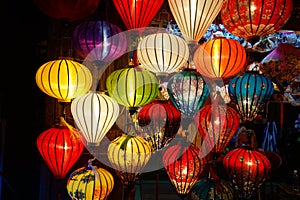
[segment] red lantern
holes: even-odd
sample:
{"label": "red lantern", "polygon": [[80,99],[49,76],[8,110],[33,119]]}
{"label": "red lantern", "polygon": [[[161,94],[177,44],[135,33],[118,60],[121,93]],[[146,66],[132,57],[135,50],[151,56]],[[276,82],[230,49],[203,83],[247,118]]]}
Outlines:
{"label": "red lantern", "polygon": [[65,177],[68,172],[75,163],[79,158],[83,151],[84,145],[78,136],[78,131],[74,128],[70,129],[69,127],[65,126],[57,126],[59,127],[54,127],[47,130],[41,133],[38,137],[36,143],[39,151],[42,157],[46,163],[48,167],[55,177],[61,179]]}

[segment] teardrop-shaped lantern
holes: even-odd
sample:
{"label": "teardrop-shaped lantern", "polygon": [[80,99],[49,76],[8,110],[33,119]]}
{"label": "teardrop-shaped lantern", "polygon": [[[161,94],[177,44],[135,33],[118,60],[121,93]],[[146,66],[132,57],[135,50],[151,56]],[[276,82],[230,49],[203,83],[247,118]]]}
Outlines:
{"label": "teardrop-shaped lantern", "polygon": [[143,138],[139,136],[135,135],[130,135],[133,133],[126,134],[124,133],[116,138],[109,144],[107,152],[108,154],[108,158],[113,167],[116,171],[118,176],[120,177],[123,184],[128,188],[134,188],[135,182],[137,181],[145,166],[148,162],[151,156],[152,149],[150,143]]}
{"label": "teardrop-shaped lantern", "polygon": [[195,0],[191,1],[183,0],[168,0],[168,2],[171,12],[174,17],[177,24],[183,36],[188,43],[198,43],[207,30],[211,24],[215,19],[219,13],[222,6],[224,0]]}
{"label": "teardrop-shaped lantern", "polygon": [[128,30],[138,28],[147,27],[159,10],[162,5],[164,1],[165,0],[113,0],[113,3],[122,19],[124,23]]}
{"label": "teardrop-shaped lantern", "polygon": [[193,60],[196,68],[199,73],[203,76],[213,79],[221,79],[226,80],[226,79],[234,76],[238,73],[242,71],[246,62],[246,52],[243,46],[236,40],[232,39],[228,39],[224,37],[214,37],[214,38],[200,45],[196,50],[194,54]]}
{"label": "teardrop-shaped lantern", "polygon": [[205,157],[202,154],[198,147],[194,146],[196,145],[186,143],[184,142],[167,147],[166,151],[164,152],[162,160],[167,173],[170,180],[176,189],[178,195],[182,197],[186,197],[189,193],[193,186],[199,179],[200,174],[201,174],[205,167],[206,161]]}
{"label": "teardrop-shaped lantern", "polygon": [[117,119],[119,115],[119,104],[113,99],[107,95],[103,92],[90,91],[86,94],[80,96],[74,99],[71,104],[71,112],[74,119],[75,123],[79,130],[81,135],[85,138],[87,146],[98,146],[103,138],[113,125]]}
{"label": "teardrop-shaped lantern", "polygon": [[72,21],[81,20],[89,16],[95,12],[97,10],[100,0],[71,0],[73,1],[65,0],[33,0],[34,3],[40,11],[41,11],[45,14],[51,17],[59,20]]}
{"label": "teardrop-shaped lantern", "polygon": [[54,127],[46,130],[39,135],[36,142],[39,151],[42,157],[50,170],[56,178],[63,179],[79,158],[83,151],[84,145],[81,140],[78,136],[78,132],[73,126],[71,131],[68,126],[57,126],[59,127]]}
{"label": "teardrop-shaped lantern", "polygon": [[92,85],[92,75],[89,69],[85,66],[75,61],[67,59],[58,59],[60,60],[55,60],[47,62],[40,66],[36,73],[35,77],[37,86],[45,93],[50,96],[56,98],[60,102],[70,102],[74,98],[83,94],[87,93],[90,89]]}
{"label": "teardrop-shaped lantern", "polygon": [[207,99],[209,95],[210,91],[208,86],[200,74],[194,69],[189,68],[185,68],[184,70],[174,75],[168,80],[167,87],[168,92],[170,99],[177,109],[181,111],[182,118],[187,119],[193,119]]}
{"label": "teardrop-shaped lantern", "polygon": [[122,30],[117,26],[113,24],[106,21],[98,20],[94,20],[90,21],[86,21],[82,22],[78,25],[76,27],[73,33],[72,40],[73,47],[76,53],[82,58],[87,60],[91,62],[96,62],[97,64],[105,62],[109,64],[124,54],[127,46],[127,39],[125,34],[122,34]]}
{"label": "teardrop-shaped lantern", "polygon": [[[220,14],[221,19],[224,26],[230,33],[237,36],[245,39],[252,43],[259,41],[260,38],[267,35],[272,34],[280,30],[286,23],[290,17],[293,10],[293,0],[278,0],[274,1],[256,0],[226,0],[223,4]],[[251,42],[252,40],[255,42]]]}
{"label": "teardrop-shaped lantern", "polygon": [[136,107],[143,106],[149,103],[157,97],[158,93],[158,85],[159,87],[158,81],[155,75],[151,72],[145,69],[138,67],[134,67],[130,66],[125,68],[116,70],[109,74],[106,80],[106,85],[109,96],[116,100],[120,104],[126,107],[130,111],[135,111]]}
{"label": "teardrop-shaped lantern", "polygon": [[114,180],[112,174],[108,170],[94,166],[89,163],[87,167],[82,167],[77,169],[71,173],[67,181],[67,186],[66,186],[69,196],[73,199],[96,200],[106,200],[112,191],[114,186]]}
{"label": "teardrop-shaped lantern", "polygon": [[258,114],[264,107],[267,102],[270,98],[274,91],[272,81],[268,78],[261,74],[256,71],[246,71],[245,73],[240,75],[236,76],[230,80],[228,86],[228,90],[230,97],[232,101],[236,106],[238,112],[239,112],[241,120],[245,122],[246,121],[252,121],[256,118]]}
{"label": "teardrop-shaped lantern", "polygon": [[153,150],[158,150],[168,145],[170,141],[174,138],[176,134],[179,129],[181,120],[181,114],[179,110],[172,104],[166,100],[153,100],[151,103],[144,106],[139,110],[138,115],[138,123],[142,130],[142,134],[144,134],[144,138],[151,144]]}
{"label": "teardrop-shaped lantern", "polygon": [[137,49],[137,56],[140,63],[147,69],[157,75],[167,75],[174,72],[178,72],[179,68],[187,64],[189,57],[189,48],[187,44],[183,39],[178,36],[167,33],[155,33],[157,34],[152,34],[145,37],[139,42]]}

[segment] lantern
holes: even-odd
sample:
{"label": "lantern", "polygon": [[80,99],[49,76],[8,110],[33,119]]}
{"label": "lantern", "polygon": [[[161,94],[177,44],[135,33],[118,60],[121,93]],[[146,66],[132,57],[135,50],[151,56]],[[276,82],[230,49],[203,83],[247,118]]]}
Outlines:
{"label": "lantern", "polygon": [[41,133],[38,137],[36,143],[39,151],[42,157],[50,170],[56,178],[63,179],[79,158],[83,151],[84,145],[78,136],[78,131],[74,128],[70,126],[63,125],[59,125],[59,126],[48,129]]}
{"label": "lantern", "polygon": [[107,200],[109,195],[112,191],[114,186],[114,180],[112,174],[107,170],[103,168],[99,168],[89,163],[87,167],[82,167],[77,169],[71,173],[67,181],[67,186],[66,186],[69,196],[73,199],[98,200]]}
{"label": "lantern", "polygon": [[252,121],[256,118],[258,114],[264,107],[266,103],[270,98],[274,91],[272,83],[270,79],[266,77],[262,74],[260,74],[256,71],[246,71],[245,73],[235,77],[230,80],[228,86],[228,90],[230,97],[232,101],[235,105],[242,121]]}
{"label": "lantern", "polygon": [[119,106],[117,102],[103,92],[90,91],[86,94],[80,96],[74,99],[71,104],[71,112],[74,119],[75,123],[79,130],[81,135],[85,138],[87,146],[98,146],[103,138],[113,125],[117,119],[119,115]]}
{"label": "lantern", "polygon": [[231,33],[237,36],[245,39],[251,43],[257,42],[260,38],[274,33],[280,30],[288,20],[290,18],[293,8],[293,0],[278,0],[274,1],[256,0],[225,0],[221,9],[220,16],[223,24],[226,29]]}
{"label": "lantern", "polygon": [[73,1],[65,0],[33,0],[34,3],[40,11],[41,11],[45,14],[51,17],[59,20],[72,21],[81,20],[89,16],[95,12],[97,10],[100,0],[71,0]]}
{"label": "lantern", "polygon": [[147,27],[159,10],[162,5],[164,1],[162,0],[113,0],[113,3],[122,19],[127,29],[133,29],[138,28]]}
{"label": "lantern", "polygon": [[122,30],[117,26],[113,24],[106,21],[98,20],[88,21],[82,22],[78,25],[76,27],[73,33],[72,40],[73,47],[77,54],[81,57],[89,61],[98,63],[102,63],[104,62],[109,64],[124,54],[127,46],[127,39],[125,34],[122,34]]}
{"label": "lantern", "polygon": [[189,56],[189,48],[187,44],[183,39],[178,36],[167,33],[155,33],[157,34],[152,34],[145,37],[139,42],[137,49],[137,56],[140,63],[147,69],[157,75],[165,76],[171,73],[176,72],[183,66],[188,62]]}
{"label": "lantern", "polygon": [[198,43],[207,30],[211,24],[215,19],[219,13],[222,6],[224,0],[195,0],[191,1],[181,0],[167,0],[172,14],[183,36],[188,43]]}
{"label": "lantern", "polygon": [[148,162],[151,156],[152,149],[150,143],[145,140],[145,139],[130,132],[130,133],[126,134],[124,133],[116,138],[109,144],[107,152],[108,154],[108,158],[113,167],[116,171],[118,176],[120,177],[122,182],[129,190],[133,188],[141,173],[145,166]]}
{"label": "lantern", "polygon": [[70,102],[74,98],[88,92],[92,85],[92,75],[89,69],[85,66],[75,61],[67,59],[58,59],[60,60],[55,60],[47,62],[41,66],[39,68],[36,73],[35,80],[36,78],[36,83],[40,90],[50,96],[56,98],[60,102]]}
{"label": "lantern", "polygon": [[138,123],[142,130],[142,134],[144,134],[144,138],[152,145],[153,150],[158,150],[168,145],[170,141],[174,138],[180,126],[181,114],[179,110],[177,110],[175,106],[166,100],[153,100],[151,103],[144,106],[139,111],[137,115],[138,119]]}
{"label": "lantern", "polygon": [[204,157],[200,151],[198,147],[193,144],[189,144],[184,141],[180,141],[179,143],[168,147],[164,153],[162,158],[163,164],[165,168],[169,178],[171,182],[174,186],[179,196],[183,197],[187,196],[193,186],[199,179],[200,174],[201,174],[205,166],[206,161]]}
{"label": "lantern", "polygon": [[260,187],[268,177],[270,174],[271,164],[265,155],[254,149],[250,147],[245,146],[241,146],[228,152],[225,156],[223,160],[223,164],[225,168],[237,194],[239,198],[250,199]]}
{"label": "lantern", "polygon": [[204,43],[197,48],[194,54],[194,58],[193,60],[196,68],[199,73],[203,76],[205,76],[211,79],[221,79],[225,80],[232,77],[238,73],[243,69],[246,62],[246,52],[243,46],[236,40],[232,39],[228,39],[224,37],[214,37],[214,38]]}
{"label": "lantern", "polygon": [[128,109],[131,114],[135,113],[136,107],[142,106],[147,104],[154,100],[158,94],[158,81],[154,74],[149,71],[139,67],[128,66],[130,67],[116,70],[109,74],[106,80],[106,85],[108,92],[109,96],[116,100],[120,104],[124,106]]}

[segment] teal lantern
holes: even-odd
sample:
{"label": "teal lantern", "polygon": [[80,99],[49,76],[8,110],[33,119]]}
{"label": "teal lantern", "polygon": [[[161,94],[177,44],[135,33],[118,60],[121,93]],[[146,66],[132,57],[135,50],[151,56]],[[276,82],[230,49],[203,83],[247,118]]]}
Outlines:
{"label": "teal lantern", "polygon": [[270,98],[274,91],[273,84],[271,80],[258,72],[259,71],[248,71],[242,74],[231,79],[228,85],[228,90],[231,100],[235,104],[240,116],[241,120],[245,122],[248,121],[253,121],[257,117],[258,113],[262,111],[266,103]]}

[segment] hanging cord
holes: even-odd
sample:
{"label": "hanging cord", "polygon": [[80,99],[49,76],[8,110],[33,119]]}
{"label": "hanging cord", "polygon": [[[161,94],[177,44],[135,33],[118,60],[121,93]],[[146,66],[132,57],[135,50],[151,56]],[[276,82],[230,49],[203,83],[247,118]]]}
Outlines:
{"label": "hanging cord", "polygon": [[65,117],[60,117],[60,126],[65,126],[70,130],[71,134],[71,136],[76,138],[77,140],[81,140],[80,139],[79,135],[77,131],[74,127],[67,123],[65,119],[63,118]]}

